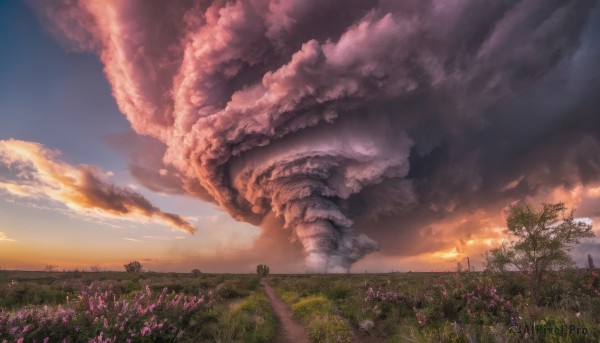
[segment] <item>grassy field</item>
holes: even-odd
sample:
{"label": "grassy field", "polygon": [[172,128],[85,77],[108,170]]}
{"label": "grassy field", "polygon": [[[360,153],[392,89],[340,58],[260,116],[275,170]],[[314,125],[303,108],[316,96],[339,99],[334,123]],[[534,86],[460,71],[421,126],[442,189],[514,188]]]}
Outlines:
{"label": "grassy field", "polygon": [[60,342],[124,342],[273,342],[276,328],[276,321],[256,275],[162,273],[88,272],[36,272],[0,271],[0,341],[17,342]]}
{"label": "grassy field", "polygon": [[568,273],[550,274],[541,292],[542,296],[537,304],[531,299],[527,276],[519,273],[494,274],[480,273],[407,273],[372,275],[343,275],[278,276],[270,278],[270,282],[303,322],[314,341],[325,342],[350,342],[352,335],[357,342],[594,342],[600,341],[600,279],[596,271],[574,270]]}
{"label": "grassy field", "polygon": [[[573,270],[557,274],[549,274],[537,301],[532,301],[527,276],[519,273],[492,274],[482,273],[414,273],[319,275],[271,275],[267,279],[305,327],[313,342],[600,342],[600,275],[594,270]],[[47,342],[113,342],[274,342],[278,324],[256,275],[164,273],[84,272],[34,272],[0,271],[0,341]]]}

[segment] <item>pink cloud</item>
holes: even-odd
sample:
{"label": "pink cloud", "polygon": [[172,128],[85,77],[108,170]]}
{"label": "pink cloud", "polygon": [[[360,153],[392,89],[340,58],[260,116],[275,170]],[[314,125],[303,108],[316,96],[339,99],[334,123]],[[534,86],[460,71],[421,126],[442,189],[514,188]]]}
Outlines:
{"label": "pink cloud", "polygon": [[178,215],[161,211],[140,194],[130,189],[116,186],[105,180],[105,173],[93,166],[87,165],[74,166],[60,160],[60,153],[55,150],[51,150],[37,143],[10,139],[0,141],[0,163],[13,168],[17,171],[16,175],[8,180],[0,180],[0,189],[18,197],[31,198],[43,198],[53,200],[62,203],[72,210],[90,215],[137,221],[146,221],[153,220],[169,226],[175,229],[192,233],[196,231],[192,225]]}
{"label": "pink cloud", "polygon": [[[506,1],[483,5],[477,0],[454,1],[450,7],[443,1],[278,1],[170,2],[65,0],[39,3],[38,10],[51,19],[54,32],[71,41],[78,48],[98,53],[120,109],[128,118],[136,132],[155,137],[167,147],[161,159],[169,173],[160,173],[162,165],[138,171],[151,184],[169,183],[171,192],[181,189],[217,203],[236,219],[258,224],[269,214],[276,213],[291,230],[291,239],[301,241],[308,262],[318,270],[346,271],[353,263],[379,247],[369,236],[396,236],[409,242],[429,229],[430,218],[465,215],[479,207],[497,209],[486,183],[495,177],[480,161],[490,155],[473,148],[480,145],[473,132],[487,123],[486,110],[549,75],[576,50],[589,13],[595,2]],[[526,171],[518,170],[502,183],[513,193],[520,191],[519,183],[508,184]],[[423,165],[418,172],[410,173],[414,161]],[[14,186],[14,194],[30,191]],[[445,249],[446,241],[434,242]],[[515,200],[507,195],[503,202]]]}

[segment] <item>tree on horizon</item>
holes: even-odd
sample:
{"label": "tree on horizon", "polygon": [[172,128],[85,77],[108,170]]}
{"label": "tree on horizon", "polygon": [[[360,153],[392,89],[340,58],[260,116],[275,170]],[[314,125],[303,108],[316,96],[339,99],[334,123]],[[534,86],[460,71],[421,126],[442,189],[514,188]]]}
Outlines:
{"label": "tree on horizon", "polygon": [[132,261],[132,262],[125,264],[124,267],[126,272],[141,272],[143,271],[143,267],[141,263],[138,261]]}
{"label": "tree on horizon", "polygon": [[505,272],[511,266],[528,274],[533,296],[537,301],[543,276],[550,270],[559,270],[574,267],[575,263],[570,254],[574,246],[579,243],[581,239],[594,237],[591,223],[576,219],[574,215],[575,209],[568,210],[563,202],[557,203],[543,203],[539,210],[528,204],[511,206],[507,222],[509,232],[516,237],[515,241],[503,244],[499,247],[490,250],[485,253],[487,264],[487,269],[496,272]]}

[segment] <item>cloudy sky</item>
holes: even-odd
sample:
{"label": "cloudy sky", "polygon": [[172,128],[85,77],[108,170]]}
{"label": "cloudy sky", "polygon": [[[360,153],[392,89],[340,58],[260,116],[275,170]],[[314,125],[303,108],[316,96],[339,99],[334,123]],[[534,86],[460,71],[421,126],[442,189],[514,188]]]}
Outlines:
{"label": "cloudy sky", "polygon": [[[451,270],[468,256],[481,270],[481,253],[509,238],[504,225],[508,206],[520,201],[535,204],[562,201],[577,209],[577,216],[600,221],[600,65],[600,8],[595,1],[506,0],[485,4],[475,0],[401,1],[187,1],[177,2],[56,0],[52,1],[0,1],[0,81],[0,266],[6,269],[40,269],[50,263],[64,270],[98,265],[113,270],[132,260],[139,260],[150,270],[251,272],[257,263],[268,263],[274,272],[332,271]],[[598,240],[587,240],[573,254],[582,263],[587,253],[600,257]]]}

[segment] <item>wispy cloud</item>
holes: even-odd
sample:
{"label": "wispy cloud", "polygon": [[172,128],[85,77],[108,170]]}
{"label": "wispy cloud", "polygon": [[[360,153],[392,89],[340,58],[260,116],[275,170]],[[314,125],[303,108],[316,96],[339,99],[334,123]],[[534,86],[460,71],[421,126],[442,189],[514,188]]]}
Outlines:
{"label": "wispy cloud", "polygon": [[156,207],[139,193],[131,189],[120,187],[105,181],[105,174],[99,168],[89,165],[81,165],[75,166],[59,160],[60,155],[58,151],[48,149],[37,143],[11,139],[9,140],[0,140],[0,164],[15,168],[17,173],[8,179],[0,179],[0,189],[13,195],[24,198],[43,199],[49,199],[62,203],[75,212],[103,218],[123,219],[140,222],[157,221],[173,228],[191,233],[195,233],[195,228],[187,221],[178,215],[165,212]]}
{"label": "wispy cloud", "polygon": [[137,239],[126,237],[124,237],[121,239],[133,242],[139,242],[139,240]]}
{"label": "wispy cloud", "polygon": [[146,239],[161,240],[176,240],[185,239],[185,236],[158,236],[146,235],[142,237]]}
{"label": "wispy cloud", "polygon": [[12,239],[8,238],[4,232],[0,232],[0,242],[12,242],[16,240]]}

